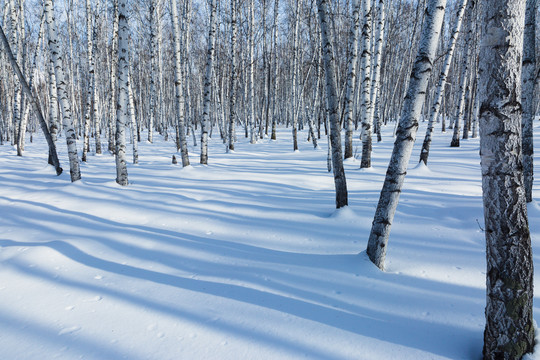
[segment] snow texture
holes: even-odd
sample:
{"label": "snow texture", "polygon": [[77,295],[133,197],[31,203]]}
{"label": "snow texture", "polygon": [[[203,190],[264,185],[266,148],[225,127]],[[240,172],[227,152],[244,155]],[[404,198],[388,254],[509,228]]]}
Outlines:
{"label": "snow texture", "polygon": [[[156,135],[154,143],[140,142],[140,165],[129,165],[130,186],[122,187],[115,183],[115,163],[112,155],[89,156],[87,163],[81,164],[82,180],[71,184],[69,172],[56,177],[53,167],[46,166],[46,141],[27,142],[24,157],[16,157],[16,149],[8,145],[0,146],[0,346],[3,359],[301,359],[480,359],[483,341],[485,294],[485,255],[478,139],[463,140],[460,148],[448,148],[451,135],[435,131],[429,166],[416,167],[417,155],[413,156],[393,226],[384,273],[371,264],[364,251],[393,143],[391,126],[382,129],[385,142],[374,143],[372,171],[359,171],[359,161],[345,161],[349,191],[349,207],[335,211],[333,175],[326,170],[326,138],[320,139],[323,150],[314,150],[309,142],[299,141],[300,152],[292,152],[290,130],[278,130],[278,141],[260,140],[256,145],[239,136],[235,153],[225,153],[221,139],[209,139],[210,166],[194,165],[184,168],[169,163],[176,146]],[[535,201],[528,207],[534,249],[540,240],[540,208]],[[61,164],[68,164],[65,142],[58,140]],[[199,148],[190,148],[191,157],[197,158]],[[421,144],[416,144],[413,154],[419,154]],[[534,257],[537,270],[540,258]]]}

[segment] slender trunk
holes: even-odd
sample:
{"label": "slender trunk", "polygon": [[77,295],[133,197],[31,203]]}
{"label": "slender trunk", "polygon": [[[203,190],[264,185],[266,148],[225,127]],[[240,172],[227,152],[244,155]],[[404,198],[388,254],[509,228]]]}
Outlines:
{"label": "slender trunk", "polygon": [[345,159],[353,157],[353,134],[354,130],[353,117],[353,112],[354,106],[353,102],[355,93],[356,79],[357,55],[358,49],[359,21],[360,0],[353,0],[352,5],[353,11],[352,22],[349,37],[349,46],[348,44],[349,56],[348,72],[344,103],[345,129],[346,127],[345,142],[345,150],[344,155]]}
{"label": "slender trunk", "polygon": [[21,85],[32,105],[34,112],[35,112],[47,142],[51,161],[56,171],[57,175],[61,174],[63,170],[62,169],[57,155],[55,143],[50,133],[38,103],[31,91],[30,87],[27,83],[15,59],[6,36],[0,24],[0,37],[9,62],[17,76]]}
{"label": "slender trunk", "polygon": [[76,135],[72,120],[71,107],[65,78],[63,68],[64,64],[57,38],[57,30],[55,22],[54,12],[52,0],[44,0],[44,9],[46,16],[46,21],[48,30],[49,46],[51,58],[54,67],[57,83],[57,88],[60,99],[60,104],[62,111],[62,121],[68,149],[68,154],[70,165],[70,169],[71,181],[74,182],[81,179],[80,169],[76,143]]}
{"label": "slender trunk", "polygon": [[129,120],[128,114],[129,102],[128,98],[129,76],[129,38],[128,19],[127,0],[119,0],[118,23],[119,30],[118,33],[118,97],[116,109],[116,135],[115,139],[116,145],[115,157],[116,161],[116,183],[122,186],[128,185],[128,175],[126,161],[126,153],[125,130],[126,124]]}
{"label": "slender trunk", "polygon": [[340,208],[348,205],[348,197],[345,173],[343,165],[343,161],[341,141],[341,132],[338,111],[338,98],[335,74],[336,70],[336,60],[334,56],[333,46],[330,33],[330,29],[328,15],[328,0],[317,0],[318,10],[318,14],[321,32],[321,46],[323,50],[324,56],[323,55],[326,78],[327,112],[329,116],[330,126],[330,142],[332,150],[332,161],[336,194],[336,208]]}
{"label": "slender trunk", "polygon": [[133,164],[138,164],[138,141],[137,136],[138,128],[135,114],[134,95],[133,97],[132,83],[131,70],[129,71],[128,88],[129,111],[131,122],[131,136],[133,152]]}
{"label": "slender trunk", "polygon": [[237,5],[237,0],[231,0],[231,67],[230,80],[229,119],[228,150],[234,151],[235,133],[235,120],[236,111],[235,107],[236,99],[236,71],[237,73],[236,64],[236,52],[237,30],[237,21],[236,17]]}
{"label": "slender trunk", "polygon": [[277,103],[278,90],[279,78],[279,72],[277,60],[277,36],[278,20],[279,0],[275,0],[274,9],[273,35],[273,48],[272,61],[274,72],[274,84],[272,94],[272,124],[271,139],[276,141],[277,115],[277,111],[278,111],[276,103]]}
{"label": "slender trunk", "polygon": [[179,141],[183,167],[190,165],[188,151],[185,127],[185,100],[183,92],[181,54],[181,43],[179,18],[176,0],[170,0],[171,10],[171,20],[173,28],[173,35],[175,59],[175,78],[176,116],[176,121],[179,134]]}
{"label": "slender trunk", "polygon": [[370,99],[371,87],[371,19],[372,15],[371,4],[371,0],[364,0],[364,24],[362,30],[362,35],[363,49],[361,57],[362,59],[362,105],[361,109],[362,123],[362,151],[361,168],[367,168],[371,167],[372,135],[372,127],[373,123],[372,106]]}
{"label": "slender trunk", "polygon": [[92,1],[86,0],[86,12],[87,20],[86,24],[87,36],[87,62],[89,75],[88,80],[87,92],[86,107],[84,126],[82,162],[86,162],[87,158],[87,153],[89,150],[90,127],[93,114],[93,108],[92,104],[94,81],[94,73],[93,46],[92,38],[93,34],[91,2]]}
{"label": "slender trunk", "polygon": [[376,43],[374,55],[373,72],[373,77],[370,102],[372,107],[373,120],[376,127],[377,139],[378,143],[382,140],[381,133],[381,117],[379,116],[380,108],[380,101],[381,81],[380,83],[381,69],[382,55],[384,39],[385,17],[385,7],[384,0],[375,0],[377,3],[377,8],[378,18],[376,34]]}
{"label": "slender trunk", "polygon": [[418,126],[418,121],[425,98],[429,77],[432,70],[446,5],[446,0],[429,0],[426,9],[424,23],[417,55],[412,71],[407,92],[403,105],[402,113],[396,135],[396,140],[375,214],[368,242],[367,253],[371,261],[380,269],[384,269],[384,264],[389,234],[403,185]]}

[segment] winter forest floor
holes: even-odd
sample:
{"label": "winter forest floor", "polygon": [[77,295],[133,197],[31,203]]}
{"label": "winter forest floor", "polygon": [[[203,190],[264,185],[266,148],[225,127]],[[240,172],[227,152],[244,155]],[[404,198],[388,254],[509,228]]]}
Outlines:
{"label": "winter forest floor", "polygon": [[[435,134],[428,168],[416,166],[425,124],[422,124],[391,234],[385,273],[379,271],[366,258],[365,247],[393,143],[392,126],[385,127],[383,143],[374,143],[372,170],[359,170],[359,160],[345,162],[350,207],[335,211],[333,175],[326,170],[326,138],[320,139],[320,149],[315,151],[301,131],[300,152],[292,152],[290,129],[280,129],[278,141],[262,140],[253,145],[240,136],[234,153],[225,153],[225,147],[217,137],[210,143],[209,166],[198,165],[198,147],[190,146],[191,168],[170,164],[175,145],[156,136],[155,144],[140,143],[140,165],[128,166],[130,186],[116,186],[114,156],[93,156],[81,167],[83,180],[71,185],[64,139],[59,139],[59,151],[65,171],[59,178],[46,163],[46,146],[40,135],[31,144],[27,138],[25,156],[19,158],[11,145],[0,146],[0,345],[2,359],[319,359],[480,359],[483,339],[485,292],[485,257],[478,139],[462,140],[460,148],[449,148],[452,132]],[[528,208],[536,269],[540,269],[540,206],[534,201]],[[535,316],[540,319],[537,294]],[[535,123],[536,137],[540,136],[539,122]]]}

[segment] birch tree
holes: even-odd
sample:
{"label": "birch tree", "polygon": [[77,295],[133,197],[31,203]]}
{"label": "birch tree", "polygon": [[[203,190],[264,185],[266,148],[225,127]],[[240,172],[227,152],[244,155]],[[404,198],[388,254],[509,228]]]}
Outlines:
{"label": "birch tree", "polygon": [[175,79],[176,121],[179,134],[179,142],[183,168],[184,167],[190,165],[187,144],[185,125],[185,100],[183,91],[181,55],[181,48],[180,44],[181,40],[179,18],[177,4],[177,0],[170,0],[171,12],[171,18],[173,34],[175,61]]}
{"label": "birch tree", "polygon": [[92,100],[94,93],[93,89],[94,85],[94,70],[93,47],[93,42],[92,40],[93,34],[92,13],[91,0],[86,0],[86,18],[87,52],[88,77],[86,109],[84,124],[84,132],[82,161],[86,163],[87,157],[87,153],[89,150],[90,127],[92,118],[93,108]]}
{"label": "birch tree", "polygon": [[274,82],[272,94],[272,121],[271,140],[277,140],[276,134],[277,122],[277,99],[278,93],[279,75],[279,71],[277,58],[278,46],[277,48],[278,34],[278,22],[279,4],[279,0],[275,0],[274,7],[274,14],[272,34],[273,42],[272,64],[274,72]]}
{"label": "birch tree", "polygon": [[231,69],[230,74],[229,107],[229,121],[228,144],[228,150],[234,151],[235,135],[236,107],[235,109],[236,99],[236,79],[237,65],[236,52],[237,30],[237,0],[231,0]]}
{"label": "birch tree", "polygon": [[532,312],[533,298],[533,263],[522,168],[521,99],[521,73],[525,8],[525,1],[514,0],[491,2],[483,8],[484,34],[481,43],[479,69],[479,102],[480,144],[486,247],[487,264],[486,281],[486,325],[484,333],[484,359],[520,359],[524,354],[532,351],[535,343]]}
{"label": "birch tree", "polygon": [[116,182],[120,185],[124,186],[128,185],[128,175],[126,161],[126,152],[125,127],[129,120],[128,114],[129,98],[128,91],[129,83],[129,38],[128,17],[127,0],[119,0],[118,7],[118,25],[119,27],[118,36],[118,97],[116,111],[116,132],[115,137],[116,149],[115,153],[116,165]]}
{"label": "birch tree", "polygon": [[362,127],[362,151],[361,168],[367,168],[371,167],[372,135],[372,128],[373,122],[372,111],[372,105],[370,100],[371,84],[371,21],[372,15],[371,4],[371,0],[363,0],[363,13],[364,23],[362,29],[362,39],[363,47],[361,56],[362,62],[362,67],[361,76],[362,82],[361,105]]}
{"label": "birch tree", "polygon": [[54,11],[52,0],[44,0],[44,10],[46,18],[46,22],[48,31],[48,44],[50,52],[51,63],[54,68],[57,85],[58,94],[60,99],[60,105],[62,112],[62,122],[68,149],[68,154],[70,166],[70,171],[71,181],[74,182],[81,179],[80,167],[79,162],[76,143],[76,135],[72,119],[71,106],[69,100],[69,95],[67,89],[67,84],[63,69],[64,64],[58,42]]}
{"label": "birch tree", "polygon": [[443,67],[440,74],[429,118],[425,137],[423,143],[420,155],[420,161],[427,165],[435,120],[436,121],[439,116],[440,110],[448,75],[454,52],[457,39],[459,35],[465,10],[467,6],[467,0],[462,0],[458,9],[456,21],[451,35],[450,42],[445,58]]}
{"label": "birch tree", "polygon": [[330,30],[328,15],[328,0],[317,0],[318,10],[318,15],[321,33],[321,45],[323,53],[324,65],[326,82],[327,110],[330,122],[330,141],[332,152],[332,164],[336,194],[336,208],[341,208],[348,205],[348,196],[346,180],[343,162],[341,140],[341,132],[338,111],[338,99],[336,79],[336,69],[332,38]]}
{"label": "birch tree", "polygon": [[412,70],[408,88],[403,105],[402,112],[397,131],[393,150],[374,218],[368,242],[367,253],[371,261],[383,271],[390,230],[396,210],[418,128],[418,123],[425,97],[429,78],[432,70],[446,5],[446,0],[428,0],[418,51]]}
{"label": "birch tree", "polygon": [[55,143],[51,135],[38,103],[36,99],[33,95],[30,87],[26,81],[17,63],[9,44],[9,42],[0,24],[0,36],[3,47],[9,61],[15,73],[18,78],[22,88],[25,92],[35,112],[48,145],[49,157],[58,176],[63,172],[57,154]]}
{"label": "birch tree", "polygon": [[536,90],[535,86],[536,68],[536,22],[537,0],[527,0],[526,5],[526,13],[524,33],[524,39],[522,68],[522,97],[523,115],[522,119],[523,155],[523,166],[525,193],[527,202],[532,202],[533,170],[533,122],[535,114],[536,104]]}
{"label": "birch tree", "polygon": [[373,66],[373,76],[370,102],[372,107],[371,110],[373,120],[376,127],[378,141],[381,141],[381,125],[379,113],[380,109],[380,96],[379,96],[381,89],[381,67],[385,28],[385,4],[384,0],[376,0],[377,4],[377,12],[378,16],[377,27],[375,38],[376,43],[375,48]]}
{"label": "birch tree", "polygon": [[216,0],[211,0],[210,5],[210,19],[207,50],[203,96],[203,116],[201,124],[202,135],[201,136],[201,147],[200,164],[208,164],[208,127],[210,123],[210,108],[211,96],[212,74],[213,64],[214,60],[215,46],[216,20]]}
{"label": "birch tree", "polygon": [[352,22],[349,37],[349,44],[348,48],[349,52],[349,60],[347,80],[344,103],[344,112],[346,133],[345,136],[345,150],[344,155],[345,159],[353,157],[353,134],[354,130],[353,115],[353,102],[355,93],[357,58],[358,47],[359,25],[360,21],[359,16],[360,4],[360,0],[353,0],[352,5]]}

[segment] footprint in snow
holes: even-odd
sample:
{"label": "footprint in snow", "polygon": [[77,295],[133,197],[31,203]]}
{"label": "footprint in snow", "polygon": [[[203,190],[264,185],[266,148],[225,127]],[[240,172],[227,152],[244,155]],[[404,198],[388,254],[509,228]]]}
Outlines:
{"label": "footprint in snow", "polygon": [[80,330],[81,330],[81,327],[79,326],[74,326],[66,328],[65,328],[59,331],[58,335],[62,335],[71,334]]}

